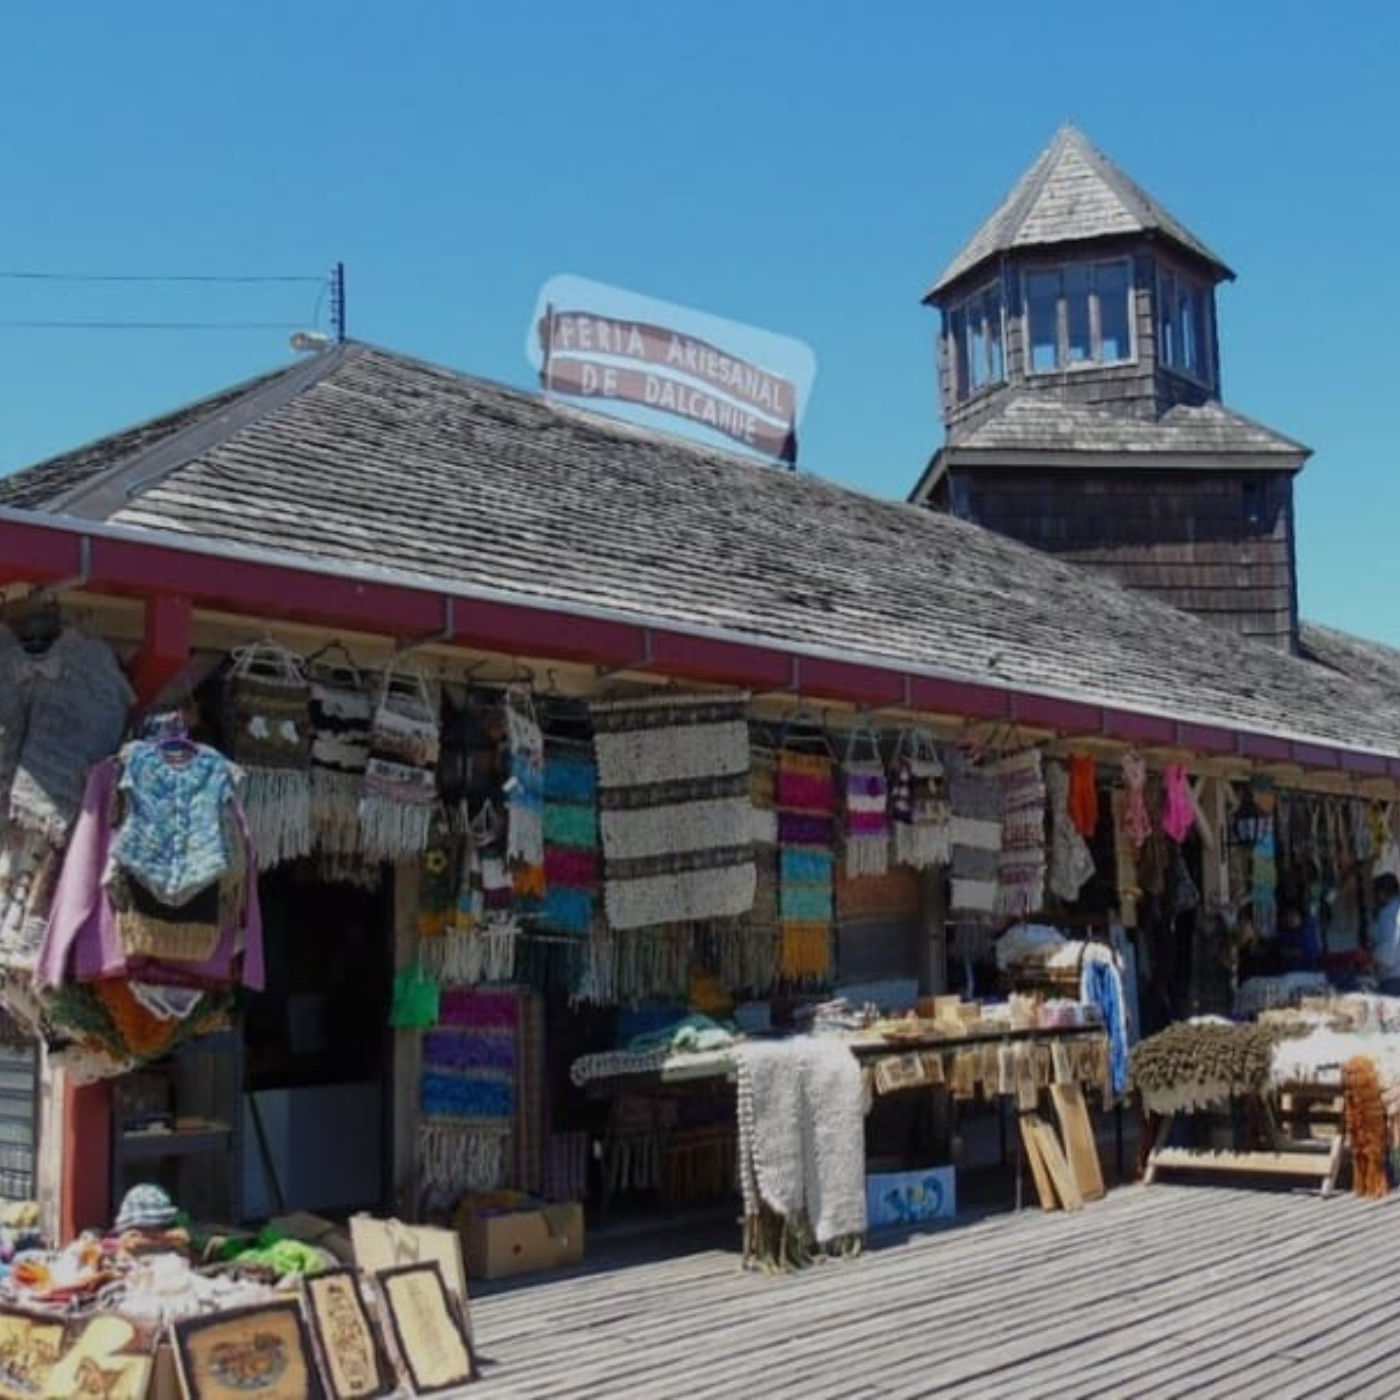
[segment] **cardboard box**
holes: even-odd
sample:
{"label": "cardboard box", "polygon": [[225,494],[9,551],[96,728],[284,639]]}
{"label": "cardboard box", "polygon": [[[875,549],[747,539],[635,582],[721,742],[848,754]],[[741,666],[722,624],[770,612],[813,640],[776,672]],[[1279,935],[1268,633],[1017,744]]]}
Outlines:
{"label": "cardboard box", "polygon": [[584,1221],[582,1205],[570,1202],[496,1215],[466,1215],[461,1222],[468,1278],[494,1279],[581,1263],[584,1256]]}
{"label": "cardboard box", "polygon": [[904,1172],[866,1175],[866,1188],[868,1229],[899,1225],[910,1226],[935,1220],[956,1218],[955,1168],[949,1165]]}

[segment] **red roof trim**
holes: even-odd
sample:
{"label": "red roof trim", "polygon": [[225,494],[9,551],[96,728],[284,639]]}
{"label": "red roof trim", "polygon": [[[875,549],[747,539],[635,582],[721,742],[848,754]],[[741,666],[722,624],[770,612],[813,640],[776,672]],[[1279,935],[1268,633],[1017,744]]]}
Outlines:
{"label": "red roof trim", "polygon": [[1179,745],[1200,753],[1231,754],[1236,751],[1235,735],[1229,730],[1219,726],[1183,722],[1176,725],[1176,741]]}
{"label": "red roof trim", "polygon": [[428,580],[403,581],[315,560],[286,564],[198,539],[174,543],[113,527],[0,510],[0,583],[64,584],[145,601],[166,634],[155,638],[152,675],[171,668],[185,611],[200,608],[380,634],[402,640],[434,640],[513,655],[638,670],[761,691],[789,690],[867,707],[889,706],[974,719],[1006,720],[1075,733],[1213,752],[1400,779],[1400,754],[1393,758],[1209,724],[1200,724],[951,677],[920,674],[890,665],[811,654],[763,638],[715,637],[657,625],[645,619],[600,616],[581,607],[500,596],[468,595]]}
{"label": "red roof trim", "polygon": [[1240,732],[1238,748],[1241,755],[1246,757],[1271,761],[1289,761],[1293,759],[1292,745],[1289,740],[1283,738],[1247,732]]}
{"label": "red roof trim", "polygon": [[1082,702],[1016,693],[1011,696],[1011,716],[1017,722],[1056,730],[1068,735],[1099,735],[1103,727],[1103,712],[1099,707]]}
{"label": "red roof trim", "polygon": [[1104,712],[1103,731],[1105,735],[1122,740],[1173,745],[1177,737],[1177,725],[1175,721],[1167,718],[1110,708],[1106,708]]}

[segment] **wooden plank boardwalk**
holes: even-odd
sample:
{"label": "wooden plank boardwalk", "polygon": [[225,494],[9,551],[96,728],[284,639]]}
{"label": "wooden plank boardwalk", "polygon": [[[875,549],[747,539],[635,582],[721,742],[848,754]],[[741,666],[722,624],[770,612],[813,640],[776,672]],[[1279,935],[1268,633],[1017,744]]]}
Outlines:
{"label": "wooden plank boardwalk", "polygon": [[965,1219],[919,1233],[878,1232],[863,1256],[774,1276],[742,1269],[736,1225],[711,1236],[709,1244],[658,1257],[641,1242],[590,1242],[588,1263],[577,1270],[473,1286],[471,1312],[483,1376],[462,1394],[481,1400],[534,1400],[538,1397],[645,1397],[652,1400],[790,1396],[802,1400],[916,1400],[921,1397],[1230,1397],[1234,1400],[1390,1396],[1400,1389],[1400,1306],[1394,1274],[1400,1254],[1400,1194],[1370,1202],[1350,1194],[1165,1181],[1149,1186],[1123,1185],[1075,1213],[1024,1210]]}

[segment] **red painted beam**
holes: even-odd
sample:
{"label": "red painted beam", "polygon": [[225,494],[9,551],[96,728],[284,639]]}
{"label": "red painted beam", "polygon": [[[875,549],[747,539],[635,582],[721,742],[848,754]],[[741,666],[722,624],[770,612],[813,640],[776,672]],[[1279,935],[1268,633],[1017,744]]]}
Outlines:
{"label": "red painted beam", "polygon": [[1029,725],[1053,729],[1067,735],[1098,735],[1102,728],[1102,713],[1099,707],[1085,703],[1051,697],[1017,694],[1011,696],[1011,716],[1015,721]]}
{"label": "red painted beam", "polygon": [[646,656],[647,629],[641,625],[568,614],[543,606],[458,598],[452,639],[456,644],[476,646],[482,649],[603,665],[621,665]]}
{"label": "red painted beam", "polygon": [[187,597],[163,593],[148,597],[145,606],[145,624],[142,642],[128,669],[130,681],[136,693],[138,707],[148,710],[188,661],[191,647],[191,607]]}
{"label": "red painted beam", "polygon": [[693,680],[738,687],[755,691],[768,691],[785,688],[792,682],[794,658],[760,644],[701,637],[654,628],[651,633],[650,667],[664,674],[669,673]]}
{"label": "red painted beam", "polygon": [[868,664],[846,662],[822,657],[802,658],[800,670],[802,694],[850,702],[862,708],[902,703],[905,683],[903,674],[895,670]]}
{"label": "red painted beam", "polygon": [[1382,755],[1355,751],[1343,751],[1341,755],[1341,768],[1347,772],[1362,775],[1384,776],[1392,772],[1391,764],[1395,762]]}
{"label": "red painted beam", "polygon": [[81,536],[50,528],[11,526],[7,523],[0,533],[0,584],[23,582],[45,584],[77,574],[81,567]]}
{"label": "red painted beam", "polygon": [[1103,713],[1103,732],[1106,736],[1136,743],[1144,742],[1170,745],[1175,743],[1177,737],[1175,721],[1160,716],[1146,715],[1107,707]]}
{"label": "red painted beam", "polygon": [[909,689],[909,708],[979,719],[1008,719],[1012,716],[1010,692],[981,684],[915,676],[911,678]]}
{"label": "red painted beam", "polygon": [[1235,752],[1235,738],[1231,731],[1223,727],[1186,722],[1181,722],[1176,725],[1177,733],[1176,742],[1181,746],[1200,753],[1231,754]]}
{"label": "red painted beam", "polygon": [[1292,758],[1292,747],[1289,740],[1277,737],[1242,731],[1238,736],[1238,752],[1244,757],[1268,761],[1289,762]]}
{"label": "red painted beam", "polygon": [[1341,766],[1341,755],[1339,751],[1329,747],[1296,741],[1290,744],[1294,761],[1305,767],[1335,769]]}

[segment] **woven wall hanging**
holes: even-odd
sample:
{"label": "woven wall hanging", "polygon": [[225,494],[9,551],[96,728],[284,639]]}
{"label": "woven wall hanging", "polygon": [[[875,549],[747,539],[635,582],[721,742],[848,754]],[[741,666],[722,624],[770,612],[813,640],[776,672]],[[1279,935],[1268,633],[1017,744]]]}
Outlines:
{"label": "woven wall hanging", "polygon": [[358,809],[361,846],[368,858],[391,860],[417,856],[427,844],[437,797],[436,770],[441,736],[436,691],[421,671],[386,668],[379,677],[371,724],[370,750]]}
{"label": "woven wall hanging", "polygon": [[227,752],[243,771],[242,800],[259,866],[265,869],[310,853],[313,847],[310,772],[312,745],[311,692],[302,656],[267,638],[236,649],[225,681],[223,727]]}
{"label": "woven wall hanging", "polygon": [[894,822],[894,859],[899,864],[921,869],[949,863],[951,853],[951,811],[945,791],[945,771],[932,736],[925,729],[905,729],[899,737],[894,758],[894,778],[891,805]]}
{"label": "woven wall hanging", "polygon": [[544,796],[544,741],[530,692],[520,687],[512,687],[504,697],[509,751],[509,774],[504,785],[507,816],[507,856],[512,872],[515,891],[522,899],[537,901],[543,898],[545,891],[543,818]]}
{"label": "woven wall hanging", "polygon": [[778,813],[779,853],[779,968],[783,978],[794,983],[824,983],[830,979],[834,914],[834,849],[836,830],[836,763],[823,732],[794,724],[784,733],[776,752],[775,795]]}
{"label": "woven wall hanging", "polygon": [[317,851],[332,854],[352,854],[360,849],[359,803],[370,752],[372,699],[365,676],[342,645],[336,642],[307,658],[305,669],[310,691],[310,714],[312,730],[310,786],[312,838]]}
{"label": "woven wall hanging", "polygon": [[755,890],[746,695],[681,695],[666,693],[637,699],[603,702],[590,707],[598,769],[601,843],[604,860],[604,900],[608,924],[615,929],[630,929],[682,921],[741,915],[752,906]]}
{"label": "woven wall hanging", "polygon": [[1003,803],[1002,841],[998,859],[996,913],[1018,917],[1040,910],[1044,902],[1046,863],[1046,793],[1040,749],[1031,747],[997,760],[991,770],[1001,784]]}
{"label": "woven wall hanging", "polygon": [[852,728],[848,737],[841,772],[844,823],[843,842],[845,874],[849,877],[882,876],[888,868],[890,855],[890,788],[880,750],[879,737],[872,729]]}

